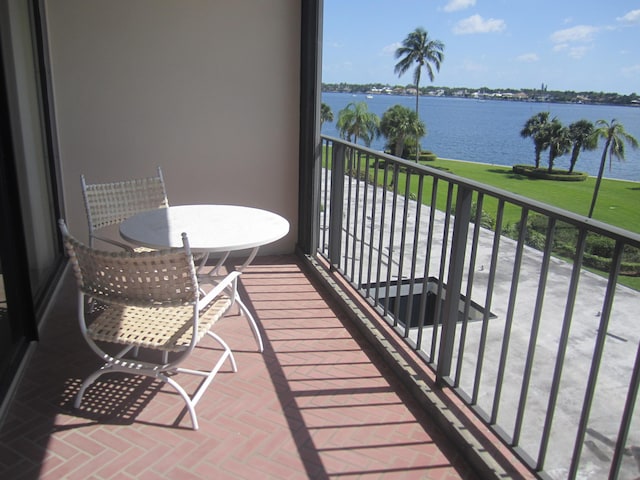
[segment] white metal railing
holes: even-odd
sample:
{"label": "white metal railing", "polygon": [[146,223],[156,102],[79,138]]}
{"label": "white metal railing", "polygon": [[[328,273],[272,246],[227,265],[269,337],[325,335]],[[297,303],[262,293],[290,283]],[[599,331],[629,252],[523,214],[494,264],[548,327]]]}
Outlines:
{"label": "white metal railing", "polygon": [[[375,151],[331,137],[322,137],[322,180],[318,252],[362,294],[436,373],[439,383],[451,387],[536,473],[545,478],[637,478],[640,473],[640,415],[637,408],[640,377],[640,332],[636,312],[640,307],[640,293],[618,283],[628,254],[640,248],[639,235],[426,166]],[[609,259],[593,255],[586,248],[594,243],[610,247]]]}

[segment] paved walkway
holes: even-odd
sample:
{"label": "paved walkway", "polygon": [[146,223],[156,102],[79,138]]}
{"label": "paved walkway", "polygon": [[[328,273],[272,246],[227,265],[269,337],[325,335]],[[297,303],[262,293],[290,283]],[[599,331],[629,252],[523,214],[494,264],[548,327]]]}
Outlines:
{"label": "paved walkway", "polygon": [[[100,363],[81,338],[76,321],[74,286],[66,281],[0,432],[0,478],[16,480],[55,479],[320,479],[476,479],[462,453],[446,439],[393,373],[319,285],[303,271],[295,256],[261,258],[244,272],[242,282],[250,308],[254,309],[264,335],[265,353],[259,353],[246,320],[233,313],[216,325],[216,331],[232,346],[238,363],[237,374],[223,368],[197,406],[200,430],[193,432],[182,402],[173,390],[150,380],[113,375],[89,390],[79,411],[71,403],[82,379]],[[201,349],[194,362],[216,354],[214,350]]]}

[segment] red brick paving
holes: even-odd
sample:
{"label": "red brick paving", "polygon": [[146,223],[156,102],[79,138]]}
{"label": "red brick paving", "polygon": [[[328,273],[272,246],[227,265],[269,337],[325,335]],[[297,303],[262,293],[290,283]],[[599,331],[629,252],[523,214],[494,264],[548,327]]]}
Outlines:
{"label": "red brick paving", "polygon": [[[304,479],[392,478],[397,479],[469,479],[478,478],[409,394],[346,317],[303,271],[294,256],[261,258],[241,276],[249,306],[256,312],[265,344],[265,353],[259,353],[247,322],[235,310],[215,327],[217,332],[231,345],[238,363],[238,373],[232,373],[226,363],[196,408],[201,429],[193,432],[181,398],[169,387],[145,378],[126,378],[122,375],[106,376],[88,391],[80,410],[71,406],[81,380],[100,364],[98,359],[83,342],[76,326],[74,286],[67,280],[0,432],[0,479],[113,479],[126,478],[149,479]],[[194,366],[217,355],[215,347],[206,347],[191,362]],[[193,387],[195,380],[187,379],[186,385]]]}

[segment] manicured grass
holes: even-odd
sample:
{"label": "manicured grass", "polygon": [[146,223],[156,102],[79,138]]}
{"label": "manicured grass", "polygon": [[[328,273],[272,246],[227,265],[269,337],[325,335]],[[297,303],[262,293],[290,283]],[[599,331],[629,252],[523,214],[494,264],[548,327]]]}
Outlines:
{"label": "manicured grass", "polygon": [[[451,173],[549,204],[582,215],[587,215],[595,185],[595,178],[591,177],[584,182],[560,182],[531,178],[513,173],[510,167],[473,163],[454,160],[439,159],[433,162],[429,162],[429,166],[445,168]],[[633,232],[640,233],[640,209],[637,204],[640,200],[640,183],[619,180],[603,179],[601,185],[593,218]],[[495,202],[486,205],[484,209],[490,212],[489,207],[495,212]],[[506,215],[505,221],[518,221],[516,212],[516,218]]]}
{"label": "manicured grass", "polygon": [[[425,164],[430,167],[446,169],[450,173],[546,203],[584,216],[588,213],[595,185],[595,178],[589,177],[585,182],[563,182],[531,178],[526,176],[513,173],[511,167],[484,164],[439,158]],[[598,220],[640,234],[640,209],[636,202],[640,202],[640,182],[604,179],[601,184],[593,218]],[[504,215],[504,225],[517,223],[521,215],[518,208],[506,204]],[[497,201],[486,197],[483,209],[495,218]],[[438,209],[444,210],[446,203],[446,191],[440,189],[437,204]],[[405,181],[404,174],[401,174],[398,183],[399,192],[404,192]],[[429,204],[431,195],[430,188],[425,188],[423,202]],[[411,187],[412,194],[417,195],[417,179],[413,179]],[[330,153],[322,158],[331,158]]]}

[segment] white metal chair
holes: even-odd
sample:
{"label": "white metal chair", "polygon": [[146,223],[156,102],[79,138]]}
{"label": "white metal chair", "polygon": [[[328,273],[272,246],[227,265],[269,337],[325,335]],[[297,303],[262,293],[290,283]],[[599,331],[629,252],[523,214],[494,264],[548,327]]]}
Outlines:
{"label": "white metal chair", "polygon": [[[78,316],[81,332],[91,348],[106,363],[85,379],[75,399],[75,407],[79,408],[86,389],[102,375],[111,372],[120,372],[151,377],[171,385],[184,400],[191,417],[193,429],[199,429],[195,407],[216,374],[228,358],[234,373],[237,367],[231,350],[221,337],[211,331],[214,324],[228,312],[237,297],[237,280],[241,272],[234,271],[226,276],[202,298],[199,294],[199,286],[187,236],[183,232],[183,248],[147,252],[101,251],[85,245],[70,235],[64,221],[60,219],[59,224],[78,286]],[[207,335],[217,341],[222,348],[222,353],[213,367],[204,371],[179,367]],[[205,378],[191,395],[175,380],[177,373],[189,373]],[[148,349],[158,351],[158,361],[137,360],[137,349]],[[125,346],[115,354],[109,352],[115,343]],[[98,306],[88,311],[85,307],[87,298]]]}
{"label": "white metal chair", "polygon": [[109,226],[116,225],[133,215],[140,212],[169,206],[161,168],[157,166],[157,175],[152,177],[127,180],[117,182],[94,184],[87,184],[85,177],[81,175],[82,190],[89,230],[89,246],[93,247],[96,239],[129,251],[148,251],[149,249],[141,248],[132,246],[104,235],[104,229]]}

